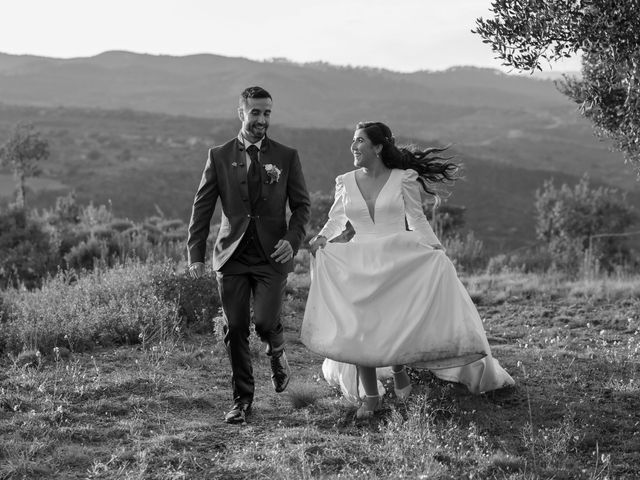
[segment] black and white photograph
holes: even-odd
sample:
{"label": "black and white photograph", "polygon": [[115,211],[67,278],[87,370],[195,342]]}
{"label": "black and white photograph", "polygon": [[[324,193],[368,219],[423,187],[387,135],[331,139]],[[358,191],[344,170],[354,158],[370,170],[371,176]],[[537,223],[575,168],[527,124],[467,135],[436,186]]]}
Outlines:
{"label": "black and white photograph", "polygon": [[22,0],[3,3],[0,33],[0,480],[78,479],[203,480],[421,479],[426,480],[634,480],[640,473],[640,0],[399,0],[256,1],[204,0]]}

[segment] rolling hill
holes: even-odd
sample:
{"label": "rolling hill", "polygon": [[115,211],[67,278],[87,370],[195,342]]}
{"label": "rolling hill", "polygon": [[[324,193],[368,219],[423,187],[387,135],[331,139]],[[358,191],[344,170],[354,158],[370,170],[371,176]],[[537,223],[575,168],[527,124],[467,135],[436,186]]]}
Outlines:
{"label": "rolling hill", "polygon": [[387,122],[397,134],[413,140],[451,142],[477,157],[534,170],[546,170],[582,175],[585,171],[606,182],[629,189],[638,189],[638,184],[619,154],[610,152],[609,145],[594,138],[590,124],[577,114],[575,105],[557,91],[552,81],[517,75],[507,75],[494,70],[469,67],[459,67],[437,72],[425,71],[401,73],[369,68],[338,67],[323,63],[299,64],[281,60],[259,62],[208,54],[179,57],[114,51],[87,58],[61,59],[0,54],[0,102],[19,105],[113,109],[125,109],[215,119],[235,118],[238,94],[246,86],[259,83],[269,89],[275,98],[274,121],[279,125],[298,128],[351,128],[357,121],[375,119]]}
{"label": "rolling hill", "polygon": [[[57,197],[74,189],[80,203],[109,204],[116,215],[138,220],[156,214],[158,208],[168,217],[188,221],[191,203],[210,146],[224,142],[237,134],[238,122],[234,120],[209,120],[200,118],[123,110],[0,106],[0,138],[6,138],[12,125],[19,121],[32,121],[52,143],[52,157],[43,163],[44,174],[34,182],[27,198],[30,205],[41,208],[52,205]],[[466,223],[491,251],[503,251],[529,243],[534,237],[533,203],[535,190],[540,187],[545,179],[552,177],[559,183],[575,183],[577,178],[568,174],[539,170],[529,170],[478,157],[458,146],[452,149],[457,158],[464,162],[465,178],[454,187],[448,203],[466,206]],[[270,134],[276,139],[299,148],[305,174],[310,191],[332,192],[335,176],[353,168],[349,148],[353,132],[348,129],[293,128],[274,125]],[[0,196],[8,197],[14,188],[8,171],[0,179]],[[640,207],[640,197],[633,193],[630,199]]]}
{"label": "rolling hill", "polygon": [[[355,121],[376,119],[387,122],[400,140],[428,145],[452,143],[456,157],[465,164],[466,180],[459,182],[449,202],[467,206],[467,224],[496,249],[525,244],[533,235],[533,193],[549,176],[570,184],[586,172],[593,180],[629,190],[632,202],[640,195],[639,185],[630,168],[624,166],[621,154],[611,152],[607,143],[596,140],[587,121],[579,117],[574,106],[558,92],[552,81],[501,73],[495,70],[461,67],[439,72],[398,73],[379,69],[338,67],[323,63],[299,64],[281,60],[262,62],[212,55],[198,55],[179,57],[146,55],[127,52],[107,52],[90,58],[61,59],[0,54],[0,140],[6,136],[12,124],[20,120],[31,120],[53,140],[54,156],[47,164],[45,177],[32,184],[37,193],[36,204],[45,205],[66,189],[75,189],[81,201],[112,202],[116,213],[138,219],[154,213],[156,204],[168,215],[185,219],[208,147],[237,134],[237,95],[246,85],[261,84],[270,90],[275,99],[271,135],[300,149],[310,190],[331,191],[335,175],[352,167],[348,147]],[[11,189],[11,179],[6,171],[0,177],[0,194]]]}

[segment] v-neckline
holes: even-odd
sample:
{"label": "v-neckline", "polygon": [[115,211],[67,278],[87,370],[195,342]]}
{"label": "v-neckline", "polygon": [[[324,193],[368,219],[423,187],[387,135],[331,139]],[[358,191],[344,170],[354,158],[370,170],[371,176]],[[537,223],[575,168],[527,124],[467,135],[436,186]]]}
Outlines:
{"label": "v-neckline", "polygon": [[355,170],[353,174],[353,179],[357,190],[360,196],[364,203],[368,213],[369,218],[374,225],[376,224],[375,217],[376,219],[376,211],[377,201],[383,191],[386,187],[393,173],[393,169],[391,169],[388,176],[386,180],[378,192],[373,202],[373,209],[372,207],[373,215],[369,208],[369,207],[363,194],[358,183]]}

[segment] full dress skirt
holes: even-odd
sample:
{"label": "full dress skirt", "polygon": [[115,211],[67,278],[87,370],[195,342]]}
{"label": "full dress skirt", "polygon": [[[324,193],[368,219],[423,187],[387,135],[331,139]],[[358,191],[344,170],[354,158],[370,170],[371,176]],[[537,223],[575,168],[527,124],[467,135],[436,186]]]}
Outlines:
{"label": "full dress skirt", "polygon": [[417,174],[412,170],[393,170],[376,200],[373,219],[358,188],[353,171],[336,179],[336,199],[330,213],[330,219],[320,233],[330,239],[339,235],[349,220],[357,233],[348,243],[329,243],[317,252],[311,268],[311,284],[301,332],[301,340],[311,350],[326,357],[323,367],[323,374],[329,383],[340,388],[347,399],[355,402],[364,394],[358,385],[356,365],[378,367],[379,377],[390,376],[389,366],[403,364],[432,370],[435,375],[443,379],[464,384],[475,394],[513,384],[513,380],[492,356],[479,314],[445,252],[433,246],[440,244],[422,212]]}

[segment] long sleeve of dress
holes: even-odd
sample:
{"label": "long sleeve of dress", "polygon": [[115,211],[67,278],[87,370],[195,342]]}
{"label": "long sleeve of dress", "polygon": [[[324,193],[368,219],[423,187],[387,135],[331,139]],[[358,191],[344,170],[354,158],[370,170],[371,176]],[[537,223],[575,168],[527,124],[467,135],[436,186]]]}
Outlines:
{"label": "long sleeve of dress", "polygon": [[348,219],[345,212],[344,200],[345,189],[342,174],[336,178],[335,193],[334,202],[329,212],[329,219],[318,234],[318,236],[324,236],[328,241],[338,236],[342,233],[346,226]]}
{"label": "long sleeve of dress", "polygon": [[440,245],[440,241],[435,234],[423,211],[422,206],[420,189],[422,188],[417,180],[418,176],[417,172],[411,169],[404,170],[402,181],[402,191],[405,207],[405,215],[409,229],[418,232],[421,236],[424,242],[430,245]]}

